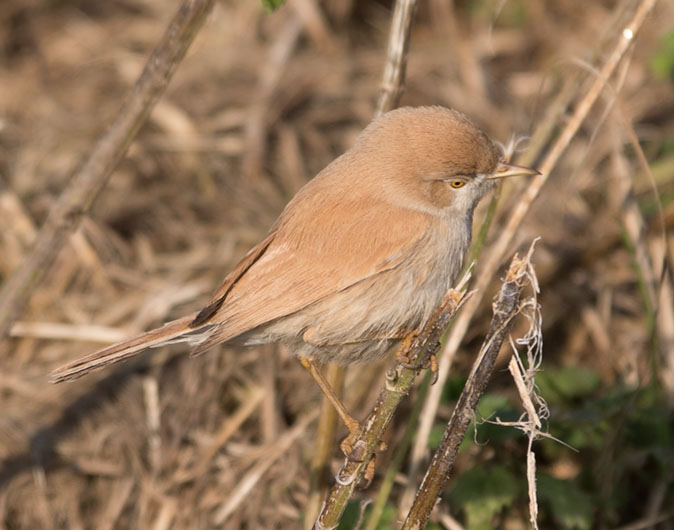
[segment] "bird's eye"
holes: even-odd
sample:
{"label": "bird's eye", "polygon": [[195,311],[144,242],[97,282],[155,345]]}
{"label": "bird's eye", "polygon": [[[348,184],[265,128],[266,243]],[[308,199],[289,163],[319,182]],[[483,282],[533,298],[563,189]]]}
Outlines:
{"label": "bird's eye", "polygon": [[466,183],[464,181],[458,180],[452,180],[448,182],[452,188],[457,189],[464,187]]}

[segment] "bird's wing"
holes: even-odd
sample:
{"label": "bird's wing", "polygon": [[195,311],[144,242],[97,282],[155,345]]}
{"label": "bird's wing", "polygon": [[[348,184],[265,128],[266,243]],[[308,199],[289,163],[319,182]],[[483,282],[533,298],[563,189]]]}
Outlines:
{"label": "bird's wing", "polygon": [[233,287],[250,268],[265,252],[275,237],[276,231],[272,230],[268,236],[249,251],[244,257],[226,277],[214,294],[211,300],[196,316],[190,323],[190,327],[195,328],[210,320],[222,305]]}
{"label": "bird's wing", "polygon": [[208,305],[198,314],[182,318],[134,338],[105,348],[61,367],[52,373],[52,381],[57,382],[74,379],[96,369],[128,359],[146,349],[184,340],[197,345],[196,354],[267,322],[295,312],[331,294],[347,288],[374,275],[397,267],[421,244],[431,220],[429,216],[410,210],[389,207],[381,202],[370,201],[366,204],[338,202],[339,208],[328,206],[335,201],[325,201],[323,205],[308,204],[315,207],[310,216],[298,215],[294,208],[290,217],[281,217],[277,225],[266,238],[250,251],[228,275]]}
{"label": "bird's wing", "polygon": [[214,344],[226,341],[268,322],[293,313],[329,295],[343,290],[372,276],[394,268],[404,261],[422,241],[432,220],[430,215],[410,209],[392,207],[380,200],[374,199],[365,204],[352,201],[332,208],[328,206],[312,212],[307,224],[307,217],[295,215],[289,219],[282,218],[263,250],[252,263],[248,264],[231,285],[225,282],[209,305],[201,312],[209,317],[204,321],[213,324],[213,334],[198,350],[197,354]]}

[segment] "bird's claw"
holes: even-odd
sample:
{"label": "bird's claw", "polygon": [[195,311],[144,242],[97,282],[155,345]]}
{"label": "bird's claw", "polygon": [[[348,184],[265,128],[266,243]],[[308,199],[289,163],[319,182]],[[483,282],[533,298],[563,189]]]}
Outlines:
{"label": "bird's claw", "polygon": [[437,354],[440,349],[441,345],[440,341],[435,341],[427,346],[427,351],[428,355],[422,360],[416,360],[413,362],[406,353],[414,337],[413,335],[408,335],[403,341],[403,343],[396,353],[396,359],[399,365],[412,370],[430,369],[433,375],[433,378],[431,382],[432,385],[436,383],[438,379],[438,371],[439,367],[437,359]]}
{"label": "bird's claw", "polygon": [[437,382],[439,374],[439,366],[436,353],[432,351],[428,359],[428,364],[427,368],[430,368],[432,375],[431,385],[433,385]]}
{"label": "bird's claw", "polygon": [[349,432],[348,436],[340,443],[340,448],[347,459],[357,462],[363,461],[365,456],[366,442],[360,439],[361,429],[360,423],[354,420],[346,425]]}

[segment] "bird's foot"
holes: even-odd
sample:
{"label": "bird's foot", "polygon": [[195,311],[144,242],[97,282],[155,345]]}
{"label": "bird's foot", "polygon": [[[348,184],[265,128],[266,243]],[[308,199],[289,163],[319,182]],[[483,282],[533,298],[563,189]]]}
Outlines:
{"label": "bird's foot", "polygon": [[438,373],[439,367],[437,358],[437,354],[441,347],[440,341],[435,341],[427,346],[427,354],[423,360],[416,360],[412,361],[407,354],[412,341],[416,338],[416,334],[412,333],[404,338],[399,348],[396,353],[396,359],[398,363],[405,368],[413,370],[430,369],[433,375],[431,385],[435,384],[438,379]]}
{"label": "bird's foot", "polygon": [[354,420],[353,423],[350,422],[346,424],[349,434],[340,444],[340,448],[345,456],[350,460],[356,461],[358,462],[363,460],[364,443],[359,439],[361,428],[359,422]]}
{"label": "bird's foot", "polygon": [[439,366],[436,353],[431,352],[428,358],[427,365],[429,365],[424,368],[430,368],[432,375],[431,385],[433,385],[438,381],[438,376]]}

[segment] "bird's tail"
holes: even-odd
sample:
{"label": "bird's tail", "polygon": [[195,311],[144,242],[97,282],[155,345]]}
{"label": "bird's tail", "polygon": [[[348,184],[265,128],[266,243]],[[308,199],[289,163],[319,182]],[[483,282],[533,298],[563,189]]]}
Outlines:
{"label": "bird's tail", "polygon": [[159,328],[150,331],[125,341],[110,346],[81,358],[58,368],[51,373],[50,381],[57,383],[76,379],[90,372],[127,359],[147,349],[157,347],[176,342],[190,342],[198,344],[207,337],[207,328],[212,327],[207,325],[191,329],[190,324],[194,319],[195,315],[191,315],[170,322]]}

